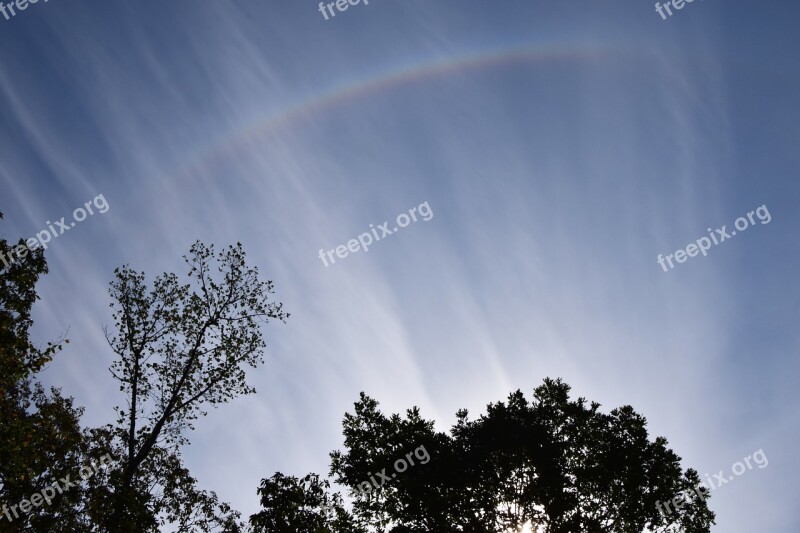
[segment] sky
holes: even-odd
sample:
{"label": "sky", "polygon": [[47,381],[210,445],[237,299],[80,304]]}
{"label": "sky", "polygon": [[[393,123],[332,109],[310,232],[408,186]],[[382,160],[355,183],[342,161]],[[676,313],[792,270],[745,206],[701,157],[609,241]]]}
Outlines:
{"label": "sky", "polygon": [[[112,422],[114,405],[124,401],[107,371],[114,357],[102,333],[112,322],[107,289],[115,267],[127,264],[149,275],[186,272],[182,257],[196,240],[222,246],[239,241],[292,317],[266,325],[266,364],[248,375],[258,393],[226,404],[199,422],[184,457],[201,488],[212,489],[246,516],[258,510],[258,482],[276,471],[297,475],[328,472],[328,453],[342,447],[341,419],[363,391],[380,401],[384,412],[401,412],[414,405],[446,431],[461,407],[475,414],[519,388],[528,394],[547,377],[563,377],[577,395],[600,402],[606,411],[629,404],[648,419],[651,436],[664,435],[686,466],[712,476],[761,449],[769,465],[749,470],[711,492],[718,532],[800,532],[797,443],[800,436],[798,294],[800,129],[797,1],[700,0],[663,19],[646,0],[370,0],[326,18],[312,0],[39,1],[0,24],[0,236],[29,238],[96,198],[96,211],[47,244],[48,275],[40,281],[34,333],[41,343],[66,333],[71,342],[41,376],[85,406],[84,425]],[[386,223],[392,234],[342,258],[335,248]],[[700,244],[734,230],[736,223],[747,227],[698,254]],[[411,208],[426,215],[393,232]]]}

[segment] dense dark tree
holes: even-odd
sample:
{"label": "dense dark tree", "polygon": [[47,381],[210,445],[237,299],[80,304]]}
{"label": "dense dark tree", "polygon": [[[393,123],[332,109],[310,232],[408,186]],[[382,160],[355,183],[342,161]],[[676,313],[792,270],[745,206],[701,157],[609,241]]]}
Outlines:
{"label": "dense dark tree", "polygon": [[331,530],[357,533],[364,531],[356,525],[351,515],[345,510],[340,493],[330,494],[330,483],[326,480],[321,480],[317,474],[310,474],[301,479],[277,473],[270,478],[263,480],[258,492],[260,496],[263,510],[249,518],[254,533],[295,533],[299,532],[324,533]]}
{"label": "dense dark tree", "polygon": [[29,251],[22,240],[15,247],[0,238],[0,507],[0,531],[28,531],[85,530],[87,523],[80,504],[85,500],[85,486],[79,484],[56,495],[48,505],[36,506],[23,513],[19,506],[22,501],[41,491],[54,480],[79,471],[85,448],[79,420],[82,411],[74,406],[71,398],[65,398],[57,388],[46,390],[35,377],[63,346],[64,340],[39,347],[30,339],[31,309],[38,297],[35,288],[38,279],[48,271],[41,249]]}
{"label": "dense dark tree", "polygon": [[[682,470],[679,458],[661,437],[649,440],[645,420],[628,405],[603,414],[597,403],[569,399],[570,387],[559,380],[548,379],[535,390],[530,401],[519,391],[512,393],[507,401],[488,405],[487,413],[472,421],[466,411],[460,411],[450,434],[435,431],[433,422],[424,420],[415,407],[404,416],[381,414],[376,401],[362,394],[352,414],[346,413],[343,424],[345,451],[332,453],[331,476],[350,491],[353,523],[361,530],[374,532],[413,533],[453,532],[494,533],[524,530],[553,533],[618,532],[708,532],[714,518],[704,498],[694,498],[672,515],[663,516],[657,506],[697,486],[701,482],[694,469]],[[269,498],[261,497],[275,524],[297,513],[297,500],[289,497],[291,486],[265,482],[270,487]],[[319,514],[312,530],[301,528],[295,531],[347,532]]]}

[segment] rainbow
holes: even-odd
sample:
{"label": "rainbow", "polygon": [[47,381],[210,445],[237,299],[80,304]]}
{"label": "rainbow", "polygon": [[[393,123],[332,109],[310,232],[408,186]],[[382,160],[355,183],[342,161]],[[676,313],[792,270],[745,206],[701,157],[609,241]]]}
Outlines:
{"label": "rainbow", "polygon": [[298,102],[291,103],[281,110],[271,112],[233,132],[220,140],[195,152],[182,167],[182,172],[212,163],[216,159],[256,140],[278,128],[290,127],[343,105],[406,85],[418,83],[428,80],[460,73],[506,67],[521,64],[582,59],[609,55],[608,48],[595,45],[528,44],[517,48],[474,52],[453,58],[430,60],[418,64],[385,70],[375,75],[336,84]]}

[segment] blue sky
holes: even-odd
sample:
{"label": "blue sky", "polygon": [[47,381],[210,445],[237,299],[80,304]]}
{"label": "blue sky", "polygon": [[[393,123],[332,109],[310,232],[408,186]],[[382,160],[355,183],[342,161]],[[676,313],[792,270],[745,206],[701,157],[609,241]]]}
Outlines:
{"label": "blue sky", "polygon": [[[517,388],[530,392],[545,376],[561,376],[580,395],[601,402],[606,409],[629,403],[648,418],[652,435],[665,435],[687,465],[712,475],[762,448],[770,466],[748,472],[712,494],[719,532],[798,532],[798,346],[798,187],[800,3],[788,1],[696,1],[663,21],[649,1],[371,0],[325,21],[315,2],[267,0],[96,2],[39,1],[0,26],[0,208],[6,216],[0,233],[8,239],[31,236],[101,193],[110,206],[53,241],[47,251],[50,273],[41,281],[35,332],[43,342],[69,329],[70,346],[43,375],[86,406],[85,424],[111,421],[111,406],[121,401],[107,371],[112,359],[101,329],[110,322],[107,289],[114,267],[128,263],[152,276],[165,271],[184,272],[181,257],[196,239],[222,245],[240,240],[293,316],[286,325],[269,325],[267,364],[250,375],[259,393],[224,406],[201,421],[185,456],[202,487],[215,490],[246,515],[256,511],[258,481],[276,472],[327,472],[327,453],[341,446],[340,419],[363,389],[392,413],[416,404],[444,430],[461,407],[477,412]],[[326,268],[318,255],[426,201],[435,215]],[[656,260],[764,205],[773,218],[666,272]]]}

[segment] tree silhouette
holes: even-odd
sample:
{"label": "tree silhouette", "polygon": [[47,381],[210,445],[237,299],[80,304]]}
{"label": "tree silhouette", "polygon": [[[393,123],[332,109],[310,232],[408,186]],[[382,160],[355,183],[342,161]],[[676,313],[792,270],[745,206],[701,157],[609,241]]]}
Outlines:
{"label": "tree silhouette", "polygon": [[[213,247],[195,242],[185,260],[189,266],[188,283],[181,283],[175,274],[160,275],[148,289],[144,275],[126,266],[115,271],[116,278],[111,284],[113,331],[106,329],[106,338],[118,358],[109,370],[127,399],[114,424],[82,430],[78,422],[82,412],[56,388],[46,392],[34,377],[68,341],[50,343],[41,350],[30,341],[31,307],[37,298],[35,283],[48,269],[41,249],[29,250],[22,241],[15,247],[0,239],[0,411],[0,495],[2,531],[75,531],[152,532],[167,524],[179,532],[242,531],[239,515],[212,492],[201,491],[181,459],[180,448],[188,443],[187,432],[206,409],[256,391],[246,383],[246,369],[263,363],[264,340],[259,326],[270,319],[287,320],[282,304],[271,302],[272,282],[259,280],[257,268],[247,266],[240,243],[215,254]],[[46,504],[23,510],[19,504],[60,479],[70,479]],[[117,459],[109,468],[99,469],[88,477],[78,476],[80,468],[109,454]]]}
{"label": "tree silhouette", "polygon": [[126,395],[127,405],[117,408],[117,423],[94,434],[121,457],[121,467],[109,480],[112,492],[104,496],[113,510],[105,525],[111,531],[149,531],[165,521],[175,524],[183,531],[238,530],[235,513],[225,504],[219,504],[215,494],[197,490],[193,479],[180,462],[180,448],[188,442],[186,432],[207,407],[225,403],[237,396],[256,392],[246,381],[246,367],[254,367],[263,362],[264,341],[259,325],[271,319],[285,320],[289,315],[283,311],[282,304],[269,302],[274,285],[260,280],[256,267],[248,267],[240,243],[215,254],[213,248],[197,242],[185,258],[189,268],[190,283],[181,284],[175,274],[165,274],[155,279],[152,289],[148,290],[144,275],[127,267],[117,269],[110,290],[116,333],[106,332],[108,342],[118,357],[110,371]]}
{"label": "tree silhouette", "polygon": [[[529,402],[519,390],[509,395],[507,401],[487,405],[487,413],[472,421],[465,410],[457,412],[457,421],[449,434],[435,431],[433,422],[424,420],[416,407],[407,411],[405,417],[380,413],[377,402],[362,393],[353,413],[346,413],[343,423],[345,451],[333,452],[330,475],[347,490],[352,501],[351,520],[360,531],[404,533],[453,532],[498,533],[524,529],[546,533],[589,532],[708,532],[715,519],[705,499],[696,498],[666,517],[659,512],[658,502],[666,502],[701,483],[693,469],[682,470],[679,457],[668,448],[665,438],[648,439],[646,420],[628,405],[602,414],[597,403],[569,399],[570,387],[560,380],[546,379]],[[286,497],[292,487],[270,483],[271,490],[262,494],[262,506],[269,508],[276,522],[297,512],[298,500]],[[409,458],[409,451],[424,449],[431,460],[400,469],[398,458]],[[316,521],[313,529],[295,529],[299,531],[348,532],[331,521]],[[373,479],[374,489],[364,490]],[[384,481],[374,484],[376,476]]]}
{"label": "tree silhouette", "polygon": [[299,532],[322,533],[331,529],[356,533],[363,531],[354,522],[352,517],[344,508],[341,496],[337,493],[329,495],[330,483],[326,480],[321,480],[317,474],[310,474],[301,479],[277,473],[269,479],[265,479],[258,490],[264,510],[252,516],[250,522],[253,533],[295,533]]}
{"label": "tree silhouette", "polygon": [[[59,389],[46,390],[35,377],[62,347],[67,340],[47,344],[45,348],[39,348],[30,339],[29,330],[32,325],[31,308],[38,298],[35,287],[40,276],[47,273],[47,265],[41,249],[29,251],[22,240],[15,246],[9,245],[5,239],[0,239],[0,297],[0,430],[0,531],[27,531],[84,530],[88,523],[78,509],[85,496],[85,486],[76,485],[55,496],[47,506],[35,506],[25,513],[19,507],[20,502],[41,491],[54,480],[79,471],[84,451],[84,442],[79,423],[82,410],[74,407],[72,399],[63,397]],[[9,261],[13,247],[15,257]]]}

